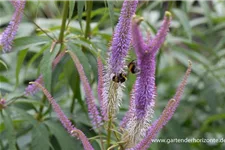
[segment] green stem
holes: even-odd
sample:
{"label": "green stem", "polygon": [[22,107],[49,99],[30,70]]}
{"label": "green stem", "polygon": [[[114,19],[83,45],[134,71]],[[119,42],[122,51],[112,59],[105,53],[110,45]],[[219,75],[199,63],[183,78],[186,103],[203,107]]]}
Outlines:
{"label": "green stem", "polygon": [[169,3],[168,10],[171,11],[173,7],[174,3],[175,2],[171,1]]}
{"label": "green stem", "polygon": [[73,96],[72,101],[70,109],[70,113],[73,114],[74,110],[75,100],[76,100],[75,95],[74,93]]}
{"label": "green stem", "polygon": [[91,18],[91,14],[93,3],[93,1],[91,0],[92,1],[87,1],[87,8],[86,23],[85,36],[86,40],[90,35],[90,28]]}
{"label": "green stem", "polygon": [[110,146],[111,138],[111,131],[112,121],[112,117],[109,112],[109,120],[107,132],[107,148],[111,147]]}
{"label": "green stem", "polygon": [[43,113],[44,104],[46,100],[46,97],[44,96],[43,95],[41,103],[37,117],[37,120],[41,120],[43,115],[42,113]]}
{"label": "green stem", "polygon": [[157,56],[156,72],[156,75],[155,73],[156,79],[156,86],[158,84],[158,80],[159,76],[158,78],[159,70],[160,60],[162,52],[162,51],[160,48]]}
{"label": "green stem", "polygon": [[64,37],[64,32],[65,30],[67,17],[68,15],[69,1],[65,1],[63,7],[63,12],[62,16],[63,18],[62,19],[60,33],[58,41],[59,43],[63,43]]}

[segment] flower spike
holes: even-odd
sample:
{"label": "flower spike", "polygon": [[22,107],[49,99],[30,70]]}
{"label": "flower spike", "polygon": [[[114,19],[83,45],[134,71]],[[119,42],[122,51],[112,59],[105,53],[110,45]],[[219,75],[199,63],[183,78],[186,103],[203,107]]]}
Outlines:
{"label": "flower spike", "polygon": [[102,120],[101,115],[100,117],[99,112],[96,106],[94,97],[92,92],[91,87],[88,81],[84,71],[83,68],[83,67],[80,62],[76,55],[71,51],[65,51],[69,53],[77,69],[81,80],[84,87],[84,89],[86,97],[88,108],[90,118],[92,121],[93,126],[98,128],[99,127],[100,127]]}
{"label": "flower spike", "polygon": [[177,89],[177,91],[173,99],[170,100],[159,118],[155,121],[152,124],[149,128],[145,137],[142,141],[138,143],[135,147],[130,149],[131,150],[146,150],[152,142],[152,141],[156,136],[158,132],[162,129],[162,127],[166,125],[167,123],[172,117],[176,109],[179,104],[181,97],[182,94],[185,87],[186,83],[191,71],[191,63],[189,60],[189,66],[180,85]]}
{"label": "flower spike", "polygon": [[113,74],[117,74],[121,73],[121,72],[124,67],[124,60],[126,56],[127,55],[131,40],[131,19],[134,14],[135,13],[138,2],[138,0],[125,0],[122,7],[121,13],[119,19],[119,21],[116,27],[113,37],[111,49],[111,54],[109,60],[109,67]]}
{"label": "flower spike", "polygon": [[10,52],[12,48],[12,44],[18,29],[20,21],[21,21],[25,5],[26,0],[18,0],[16,1],[11,1],[11,2],[15,9],[15,11],[11,20],[8,26],[7,27],[0,36],[0,46],[1,44],[3,48],[3,52]]}
{"label": "flower spike", "polygon": [[106,73],[104,74],[103,95],[103,116],[104,120],[108,120],[108,118],[114,118],[116,115],[118,111],[121,102],[122,96],[122,90],[124,86],[124,82],[126,79],[126,74],[125,74],[123,69],[125,68],[125,58],[128,52],[130,46],[131,40],[131,21],[132,17],[135,13],[138,2],[138,0],[125,0],[122,7],[118,23],[117,24],[115,31],[113,35],[113,39],[111,45],[109,49],[109,55],[108,64],[106,69]]}
{"label": "flower spike", "polygon": [[170,24],[172,17],[171,13],[168,11],[165,12],[165,13],[163,22],[161,26],[154,39],[152,40],[150,40],[150,42],[148,46],[149,47],[149,51],[153,54],[157,54],[156,53],[159,49],[165,40],[166,37],[169,30]]}
{"label": "flower spike", "polygon": [[104,109],[103,104],[103,65],[100,57],[99,55],[97,59],[98,69],[98,97],[100,105],[101,111],[102,117],[103,115],[104,110],[102,109]]}
{"label": "flower spike", "polygon": [[155,101],[155,73],[156,65],[155,54],[161,45],[164,41],[168,31],[170,22],[171,20],[170,13],[166,11],[163,23],[158,32],[155,38],[149,40],[151,41],[145,43],[141,34],[139,27],[140,21],[143,20],[134,16],[132,20],[132,32],[133,44],[137,58],[137,64],[140,69],[140,71],[137,75],[135,86],[134,96],[135,102],[135,110],[134,117],[131,118],[127,124],[126,130],[129,135],[124,136],[124,140],[127,141],[127,148],[133,147],[135,145],[140,142],[140,140],[144,138],[154,111]]}
{"label": "flower spike", "polygon": [[[30,82],[30,84],[34,85],[41,89],[49,101],[52,106],[54,110],[57,114],[60,120],[60,121],[64,127],[66,130],[67,128],[68,133],[73,136],[77,136],[81,141],[83,145],[85,150],[94,150],[94,149],[91,145],[87,138],[82,131],[81,131],[73,126],[71,122],[66,116],[63,112],[60,107],[56,102],[55,100],[47,90],[47,89],[37,82]],[[78,133],[76,134],[73,133]]]}

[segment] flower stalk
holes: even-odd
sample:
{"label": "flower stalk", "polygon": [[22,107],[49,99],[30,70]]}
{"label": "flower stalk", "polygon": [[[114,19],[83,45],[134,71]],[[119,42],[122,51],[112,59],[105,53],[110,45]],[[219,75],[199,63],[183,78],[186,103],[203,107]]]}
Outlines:
{"label": "flower stalk", "polygon": [[90,24],[91,22],[91,14],[93,3],[93,1],[91,0],[90,1],[86,1],[87,5],[87,10],[86,10],[87,12],[86,23],[85,36],[86,40],[89,36],[90,38],[91,30]]}
{"label": "flower stalk", "polygon": [[83,67],[80,62],[76,55],[71,51],[65,51],[69,53],[78,71],[82,84],[83,84],[86,97],[88,108],[90,118],[94,127],[95,128],[99,128],[101,124],[102,120],[101,115],[100,117],[99,112],[95,104],[94,96],[93,95],[90,84],[89,83],[87,78],[83,69]]}
{"label": "flower stalk", "polygon": [[77,136],[82,142],[85,150],[94,150],[94,149],[89,142],[87,138],[82,131],[81,131],[75,127],[74,127],[70,121],[63,112],[60,107],[56,102],[55,100],[47,90],[47,89],[37,82],[30,82],[30,84],[33,84],[41,89],[49,101],[52,106],[54,110],[57,114],[61,122],[67,131],[71,136]]}
{"label": "flower stalk", "polygon": [[62,19],[60,32],[58,40],[59,43],[63,43],[64,39],[64,33],[66,26],[66,22],[68,14],[69,2],[70,1],[65,1],[63,6],[63,10]]}

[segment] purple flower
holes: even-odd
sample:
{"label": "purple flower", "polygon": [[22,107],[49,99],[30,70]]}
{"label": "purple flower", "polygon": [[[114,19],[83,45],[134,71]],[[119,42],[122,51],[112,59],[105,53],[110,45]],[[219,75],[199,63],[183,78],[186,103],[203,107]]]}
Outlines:
{"label": "purple flower", "polygon": [[135,13],[138,2],[138,0],[125,0],[123,4],[119,19],[119,21],[116,27],[113,37],[111,48],[111,54],[109,60],[109,67],[113,74],[117,74],[121,73],[123,68],[124,68],[124,60],[126,56],[130,45],[131,39],[131,19],[134,14]]}
{"label": "purple flower", "polygon": [[187,70],[183,79],[183,80],[180,85],[177,89],[176,93],[173,99],[170,100],[159,118],[155,121],[152,124],[148,129],[147,133],[143,140],[139,142],[136,146],[128,150],[146,150],[152,142],[152,141],[156,136],[158,132],[162,129],[162,127],[166,125],[167,123],[172,117],[176,109],[179,104],[181,97],[187,81],[188,76],[190,75],[191,69],[191,62],[189,62],[189,66]]}
{"label": "purple flower", "polygon": [[140,71],[137,75],[135,86],[134,96],[135,102],[134,114],[130,114],[130,116],[133,116],[128,123],[127,130],[129,133],[124,138],[128,140],[128,147],[134,146],[138,142],[144,137],[147,129],[149,125],[150,120],[154,111],[153,110],[155,103],[155,71],[156,63],[155,59],[156,53],[164,41],[168,31],[171,19],[171,14],[166,11],[163,23],[158,32],[155,38],[149,40],[151,41],[145,43],[139,30],[138,26],[141,20],[136,17],[133,18],[132,25],[132,39],[135,50],[137,57],[137,64],[140,69]]}
{"label": "purple flower", "polygon": [[88,107],[89,115],[92,121],[93,126],[98,128],[99,127],[100,127],[102,120],[101,115],[100,117],[99,112],[96,106],[94,97],[92,91],[91,87],[88,81],[84,71],[83,68],[83,67],[80,62],[76,55],[72,52],[71,51],[67,51],[70,55],[71,56],[78,71],[81,81],[83,85],[86,97]]}
{"label": "purple flower", "polygon": [[[31,84],[30,86],[29,84],[25,90],[25,95],[27,96],[35,94],[39,89],[38,85],[37,87],[36,84]],[[43,82],[43,76],[41,75],[34,81],[36,82],[42,85],[43,85],[44,80]]]}
{"label": "purple flower", "polygon": [[138,2],[138,0],[125,0],[123,3],[122,9],[120,14],[119,21],[117,25],[114,33],[111,47],[109,49],[109,55],[108,66],[105,76],[104,74],[103,95],[103,116],[104,120],[108,120],[109,117],[114,118],[118,110],[122,97],[122,90],[124,86],[123,84],[112,81],[112,78],[122,73],[125,66],[125,58],[128,52],[131,41],[131,21],[132,17],[135,13]]}
{"label": "purple flower", "polygon": [[73,126],[71,122],[66,116],[63,112],[60,107],[56,102],[49,92],[48,92],[46,88],[43,87],[40,83],[36,82],[30,82],[30,84],[34,85],[42,90],[45,95],[49,101],[52,106],[54,110],[57,114],[61,122],[65,128],[66,130],[67,128],[68,133],[72,135],[73,136],[77,136],[81,141],[83,145],[85,150],[94,150],[87,138],[82,131],[81,131]]}
{"label": "purple flower", "polygon": [[136,115],[138,120],[141,120],[145,118],[148,112],[152,111],[152,107],[154,106],[155,88],[155,67],[156,63],[155,59],[156,53],[164,41],[166,36],[169,29],[170,22],[171,18],[171,13],[167,12],[166,11],[163,23],[157,34],[155,38],[151,40],[149,44],[145,44],[138,28],[138,24],[137,20],[133,19],[132,33],[133,37],[133,41],[135,49],[135,51],[137,55],[137,63],[141,71],[140,72],[137,76],[137,80],[135,86],[135,97]]}
{"label": "purple flower", "polygon": [[12,1],[13,6],[15,7],[15,11],[11,20],[9,24],[6,29],[5,29],[1,35],[0,41],[0,45],[1,44],[3,48],[3,52],[10,52],[12,47],[13,39],[14,39],[18,29],[19,25],[20,22],[23,14],[23,12],[25,5],[25,0],[19,0],[15,1]]}

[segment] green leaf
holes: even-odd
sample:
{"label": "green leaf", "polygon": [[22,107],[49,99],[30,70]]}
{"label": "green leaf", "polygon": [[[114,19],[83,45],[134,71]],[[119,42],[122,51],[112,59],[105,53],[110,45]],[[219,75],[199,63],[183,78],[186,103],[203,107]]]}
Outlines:
{"label": "green leaf", "polygon": [[81,20],[82,22],[82,15],[85,4],[85,1],[77,1],[77,5],[78,13],[77,11],[78,15],[78,19],[81,29],[82,31],[83,29],[82,24]]}
{"label": "green leaf", "polygon": [[91,75],[90,71],[91,69],[89,64],[88,61],[87,57],[85,56],[81,48],[79,47],[81,46],[77,46],[74,44],[69,42],[68,45],[68,49],[75,53],[79,59],[79,60],[83,67],[85,74],[86,75],[89,82],[90,84],[91,79]]}
{"label": "green leaf", "polygon": [[182,25],[183,26],[186,33],[190,41],[192,41],[192,32],[191,27],[189,22],[188,17],[182,10],[178,9],[173,9],[173,12],[179,20]]}
{"label": "green leaf", "polygon": [[114,26],[114,1],[107,1],[109,13],[111,23],[112,29]]}
{"label": "green leaf", "polygon": [[8,141],[9,149],[12,150],[16,150],[16,137],[14,129],[12,120],[10,116],[10,112],[8,108],[6,108],[3,114],[4,114],[3,117],[4,122],[5,126],[6,134]]}
{"label": "green leaf", "polygon": [[8,71],[8,68],[5,62],[1,60],[0,59],[0,64],[2,64]]}
{"label": "green leaf", "polygon": [[212,29],[213,25],[212,23],[212,19],[211,14],[213,14],[208,12],[211,12],[210,8],[208,4],[208,2],[203,1],[199,1],[200,7],[201,5],[203,12],[204,10],[204,14],[207,18],[208,24],[210,27],[209,29]]}
{"label": "green leaf", "polygon": [[[35,60],[42,55],[42,54],[46,49],[50,47],[50,45],[48,44],[44,46],[43,46],[41,50],[37,53],[29,60],[26,71],[27,71],[28,67],[29,69],[30,67]],[[25,72],[25,74],[26,74],[26,73]]]}
{"label": "green leaf", "polygon": [[71,0],[73,1],[69,1],[69,19],[71,19],[74,11],[75,1],[76,0]]}
{"label": "green leaf", "polygon": [[19,53],[18,56],[16,70],[16,87],[18,85],[19,81],[19,75],[22,65],[27,53],[28,49],[23,50],[18,52]]}
{"label": "green leaf", "polygon": [[0,82],[9,82],[9,79],[4,76],[0,75]]}
{"label": "green leaf", "polygon": [[32,46],[36,46],[41,44],[48,43],[52,40],[45,36],[30,36],[28,37],[23,37],[15,39],[14,42],[13,46],[12,51],[18,51],[23,50],[27,48],[30,48]]}
{"label": "green leaf", "polygon": [[225,115],[223,112],[222,114],[218,114],[210,116],[204,121],[202,126],[201,129],[202,133],[203,132],[209,128],[211,127],[209,127],[210,123],[220,120],[224,120],[225,119]]}
{"label": "green leaf", "polygon": [[[82,111],[87,112],[86,106],[85,105],[85,101],[82,101],[80,87],[80,80],[79,75],[76,69],[70,69],[74,67],[74,64],[72,60],[70,60],[65,64],[64,71],[65,75],[68,81],[68,83],[73,93],[73,99],[71,100],[75,101],[77,99],[82,109]],[[73,112],[74,110],[74,108],[70,108],[72,109],[69,111]]]}
{"label": "green leaf", "polygon": [[86,39],[81,37],[81,38],[69,41],[77,45],[82,46],[86,48],[85,50],[86,50],[90,51],[93,55],[97,57],[98,55],[97,48],[95,46],[95,44],[94,44],[90,41]]}
{"label": "green leaf", "polygon": [[49,132],[44,124],[40,123],[41,124],[38,124],[35,126],[34,127],[32,130],[32,136],[31,149],[34,150],[49,150],[49,148],[51,145],[49,139]]}
{"label": "green leaf", "polygon": [[40,70],[43,76],[45,87],[49,92],[51,92],[51,88],[52,76],[52,63],[53,61],[60,49],[60,45],[58,43],[53,50],[51,53],[49,50],[46,50],[40,64]]}
{"label": "green leaf", "polygon": [[65,130],[62,125],[57,122],[49,121],[47,121],[44,123],[48,126],[51,133],[51,134],[55,136],[62,150],[74,150],[83,149],[82,144],[81,146],[81,142],[70,136],[70,134],[66,132],[66,128]]}

